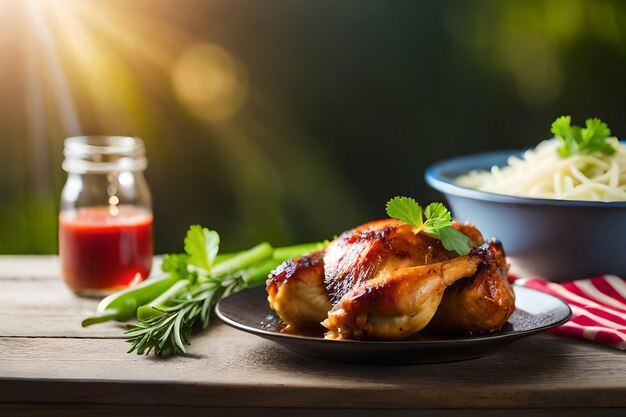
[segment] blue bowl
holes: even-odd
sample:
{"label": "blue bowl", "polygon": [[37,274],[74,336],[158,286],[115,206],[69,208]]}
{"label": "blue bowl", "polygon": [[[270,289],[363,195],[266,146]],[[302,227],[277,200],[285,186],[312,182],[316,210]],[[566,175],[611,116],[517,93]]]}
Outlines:
{"label": "blue bowl", "polygon": [[608,202],[575,201],[508,196],[466,188],[453,183],[454,179],[473,170],[489,170],[493,165],[504,166],[509,156],[522,154],[520,151],[499,151],[459,157],[442,161],[429,167],[424,175],[428,184],[445,195],[455,219],[462,221],[468,220],[476,225],[486,238],[495,237],[502,242],[513,266],[512,270],[516,275],[541,277],[553,281],[565,281],[607,274],[613,274],[626,278],[626,202]]}

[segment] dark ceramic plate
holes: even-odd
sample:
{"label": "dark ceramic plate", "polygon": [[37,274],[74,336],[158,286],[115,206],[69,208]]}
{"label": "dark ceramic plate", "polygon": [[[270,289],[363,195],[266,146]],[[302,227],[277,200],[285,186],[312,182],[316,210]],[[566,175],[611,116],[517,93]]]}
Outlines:
{"label": "dark ceramic plate", "polygon": [[499,332],[483,335],[444,336],[440,335],[422,335],[406,341],[340,341],[323,339],[321,334],[307,336],[290,334],[281,332],[283,324],[268,306],[267,295],[263,286],[257,286],[232,295],[220,301],[215,308],[219,318],[229,325],[275,342],[290,350],[304,355],[327,359],[347,362],[377,364],[413,364],[446,362],[470,359],[484,356],[500,350],[519,339],[565,323],[571,316],[571,311],[567,304],[556,297],[524,287],[514,286],[516,297],[516,310],[507,323]]}

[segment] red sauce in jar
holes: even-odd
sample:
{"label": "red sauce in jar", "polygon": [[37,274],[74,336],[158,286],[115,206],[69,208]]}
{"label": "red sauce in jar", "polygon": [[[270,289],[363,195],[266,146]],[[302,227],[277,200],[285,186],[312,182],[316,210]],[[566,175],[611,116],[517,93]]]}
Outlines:
{"label": "red sauce in jar", "polygon": [[90,207],[62,211],[59,217],[59,250],[62,274],[68,286],[77,293],[88,295],[99,295],[121,289],[147,278],[152,266],[153,245],[152,236],[152,213],[145,209],[127,205],[107,207]]}

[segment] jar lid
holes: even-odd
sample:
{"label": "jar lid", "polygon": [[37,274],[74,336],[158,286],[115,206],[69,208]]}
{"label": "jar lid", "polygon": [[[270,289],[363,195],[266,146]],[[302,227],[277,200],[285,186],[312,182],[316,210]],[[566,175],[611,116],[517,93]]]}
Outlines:
{"label": "jar lid", "polygon": [[99,173],[121,171],[142,171],[148,166],[143,141],[139,138],[127,136],[77,136],[64,139],[64,160],[62,166],[65,171],[75,173]]}

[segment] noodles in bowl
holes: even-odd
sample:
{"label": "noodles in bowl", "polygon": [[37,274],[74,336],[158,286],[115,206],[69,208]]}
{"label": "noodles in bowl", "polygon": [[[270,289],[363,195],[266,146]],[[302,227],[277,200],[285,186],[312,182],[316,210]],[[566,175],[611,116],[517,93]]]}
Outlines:
{"label": "noodles in bowl", "polygon": [[557,152],[562,143],[561,139],[554,138],[541,142],[536,148],[525,151],[521,156],[510,156],[505,167],[494,166],[488,171],[474,170],[453,180],[457,185],[482,191],[524,197],[552,199],[595,201],[613,202],[618,201],[626,201],[626,144],[620,142],[615,138],[605,139],[616,151],[612,154],[574,154],[564,158]]}
{"label": "noodles in bowl", "polygon": [[504,243],[515,274],[521,277],[535,276],[555,281],[567,281],[605,274],[611,274],[626,277],[626,258],[623,251],[626,245],[626,143],[611,137],[609,127],[597,119],[588,119],[584,128],[569,125],[569,117],[563,116],[554,122],[551,130],[555,138],[540,143],[536,148],[526,151],[500,151],[461,156],[437,162],[429,167],[424,175],[427,183],[444,194],[455,218],[470,221],[487,236],[493,236]]}

